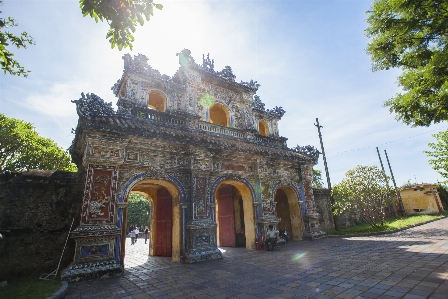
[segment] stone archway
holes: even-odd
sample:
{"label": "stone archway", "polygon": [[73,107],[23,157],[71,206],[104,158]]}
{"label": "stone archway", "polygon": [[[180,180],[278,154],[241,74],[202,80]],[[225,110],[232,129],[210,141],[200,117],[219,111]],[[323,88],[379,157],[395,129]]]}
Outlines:
{"label": "stone archway", "polygon": [[[170,235],[171,239],[171,256],[173,262],[180,262],[181,257],[183,233],[181,225],[183,216],[181,212],[180,198],[182,197],[181,192],[178,187],[172,182],[162,179],[154,179],[142,177],[133,181],[132,184],[127,184],[122,192],[126,194],[122,198],[125,204],[126,203],[129,192],[142,192],[148,194],[153,200],[153,215],[151,221],[150,241],[149,256],[160,255],[160,250],[156,250],[156,246],[161,245],[156,242],[160,239],[160,228],[162,224],[160,215],[157,215],[158,207],[158,196],[160,196],[160,190],[165,190],[167,194],[171,197],[171,215],[169,215],[171,219],[171,231]],[[121,260],[124,261],[125,255],[125,248],[126,244],[125,240],[127,232],[125,226],[123,224],[121,236]],[[123,211],[123,223],[125,223],[127,216],[127,211],[126,207]]]}
{"label": "stone archway", "polygon": [[294,240],[301,240],[303,235],[304,228],[303,227],[303,221],[299,205],[299,199],[297,194],[294,189],[290,186],[279,186],[274,193],[274,200],[276,203],[276,216],[282,219],[281,220],[278,225],[278,228],[285,228],[286,230]]}
{"label": "stone archway", "polygon": [[[240,181],[228,180],[224,180],[219,183],[214,190],[214,203],[216,203],[215,214],[215,220],[217,224],[217,234],[218,246],[220,246],[219,242],[220,238],[220,231],[223,229],[220,227],[219,214],[220,202],[219,195],[219,191],[221,187],[232,186],[236,192],[234,194],[234,200],[239,202],[240,198],[242,202],[243,216],[243,223],[236,223],[237,227],[239,225],[239,230],[241,233],[241,228],[244,227],[245,247],[248,249],[253,249],[255,245],[256,235],[255,215],[254,204],[254,195],[252,189],[245,183]],[[237,213],[241,213],[240,209],[236,208]]]}

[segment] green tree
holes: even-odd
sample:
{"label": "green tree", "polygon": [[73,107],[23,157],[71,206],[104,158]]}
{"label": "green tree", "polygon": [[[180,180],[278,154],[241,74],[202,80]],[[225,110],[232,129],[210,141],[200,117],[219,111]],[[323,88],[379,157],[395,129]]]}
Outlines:
{"label": "green tree", "polygon": [[77,171],[76,165],[71,162],[71,157],[51,139],[45,138],[39,136],[32,124],[18,119],[6,117],[4,114],[0,114],[0,173],[8,172],[18,172],[33,169],[50,170]]}
{"label": "green tree", "polygon": [[[13,27],[18,25],[13,18],[9,17],[5,18],[0,18],[0,61],[2,69],[5,75],[7,73],[14,75],[27,77],[30,71],[26,71],[23,66],[20,65],[18,61],[14,59],[14,55],[11,51],[6,48],[9,46],[13,46],[17,48],[25,48],[29,45],[35,44],[33,37],[29,36],[27,32],[23,32],[18,36],[8,31],[5,31],[6,28]],[[2,5],[3,0],[0,0],[0,5]]]}
{"label": "green tree", "polygon": [[124,48],[129,47],[132,51],[132,44],[134,40],[132,33],[135,33],[137,25],[143,26],[145,20],[149,21],[154,12],[154,8],[161,10],[163,7],[162,5],[153,3],[153,0],[97,0],[79,0],[81,10],[84,16],[88,15],[97,21],[106,21],[110,27],[106,35],[106,39],[108,39],[113,49],[116,45],[120,51]]}
{"label": "green tree", "polygon": [[[106,35],[106,39],[109,39],[112,48],[118,47],[120,51],[124,48],[129,47],[132,51],[132,44],[134,40],[133,34],[136,30],[137,25],[143,26],[145,20],[149,21],[154,12],[154,8],[161,10],[164,7],[160,4],[153,3],[153,0],[79,0],[80,6],[83,16],[89,16],[97,21],[106,21],[109,25],[109,29]],[[18,61],[13,58],[14,54],[6,48],[13,45],[17,48],[25,48],[29,45],[35,44],[34,40],[27,32],[23,32],[18,36],[8,31],[4,31],[7,27],[13,27],[18,25],[12,17],[0,18],[0,61],[4,74],[9,73],[9,74],[27,77],[29,70],[25,70]],[[1,5],[4,0],[0,0]]]}
{"label": "green tree", "polygon": [[313,169],[313,175],[312,188],[320,189],[324,188],[322,177],[322,170],[319,170]]}
{"label": "green tree", "polygon": [[395,68],[401,68],[403,72],[398,78],[398,84],[404,90],[384,103],[391,113],[395,113],[396,118],[406,124],[416,126],[429,126],[432,122],[437,123],[448,119],[448,1],[442,0],[374,0],[371,10],[367,12],[367,21],[369,26],[365,31],[370,40],[367,50],[371,57],[374,71]]}
{"label": "green tree", "polygon": [[131,192],[128,198],[127,227],[129,227],[134,224],[139,224],[143,226],[149,225],[150,215],[150,205],[148,199],[144,196],[140,194]]}
{"label": "green tree", "polygon": [[443,207],[444,210],[448,210],[448,186],[447,186],[443,184],[438,184],[437,190],[439,194]]}
{"label": "green tree", "polygon": [[394,190],[388,186],[384,172],[376,166],[358,166],[348,171],[345,178],[339,183],[332,187],[332,194],[335,202],[334,211],[338,215],[344,212],[350,212],[358,214],[368,223],[373,227],[377,227],[384,224],[384,216],[385,218],[384,208],[391,204],[389,197]]}
{"label": "green tree", "polygon": [[448,179],[448,131],[444,131],[432,135],[436,138],[436,142],[427,144],[429,147],[433,149],[433,151],[424,151],[429,158],[430,156],[429,162],[432,166],[433,169],[437,171],[440,175],[446,179]]}

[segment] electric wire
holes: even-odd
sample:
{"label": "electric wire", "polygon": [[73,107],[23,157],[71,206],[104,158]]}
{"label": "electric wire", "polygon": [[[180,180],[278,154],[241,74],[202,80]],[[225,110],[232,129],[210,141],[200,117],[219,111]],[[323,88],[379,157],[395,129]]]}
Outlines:
{"label": "electric wire", "polygon": [[348,150],[340,152],[335,152],[337,153],[332,154],[332,156],[339,154],[347,153],[349,152],[360,151],[362,150],[375,148],[375,147],[389,144],[394,143],[405,140],[409,139],[423,135],[436,131],[440,131],[440,132],[446,129],[448,129],[448,127],[443,127],[445,128],[440,128],[429,131],[423,132],[424,133],[417,134],[407,137],[391,141],[379,144],[380,145],[371,146],[355,149]]}

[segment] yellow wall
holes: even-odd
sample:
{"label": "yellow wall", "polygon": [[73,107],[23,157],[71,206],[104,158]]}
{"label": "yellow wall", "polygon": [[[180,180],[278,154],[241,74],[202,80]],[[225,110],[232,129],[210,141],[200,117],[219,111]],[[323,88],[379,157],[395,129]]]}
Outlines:
{"label": "yellow wall", "polygon": [[418,214],[437,213],[441,212],[440,207],[443,211],[443,207],[439,196],[437,192],[437,186],[433,185],[417,185],[412,188],[408,188],[404,190],[400,191],[404,208],[407,215]]}

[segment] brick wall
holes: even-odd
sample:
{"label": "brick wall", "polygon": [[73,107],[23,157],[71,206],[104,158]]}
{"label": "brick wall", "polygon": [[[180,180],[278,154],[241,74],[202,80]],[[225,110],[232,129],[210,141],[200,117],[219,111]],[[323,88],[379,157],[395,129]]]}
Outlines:
{"label": "brick wall", "polygon": [[[83,178],[81,174],[75,173],[33,170],[28,172],[0,175],[0,231],[4,238],[0,242],[0,282],[16,275],[49,273],[56,270],[73,217],[75,217],[74,228],[79,224],[81,211],[83,184]],[[74,254],[74,240],[69,239],[62,261],[61,268],[70,264]]]}

